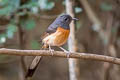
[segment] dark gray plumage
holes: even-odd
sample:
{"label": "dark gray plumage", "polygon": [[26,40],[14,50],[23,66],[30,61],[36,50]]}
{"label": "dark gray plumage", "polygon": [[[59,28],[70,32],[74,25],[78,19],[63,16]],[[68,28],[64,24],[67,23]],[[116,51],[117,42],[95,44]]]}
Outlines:
{"label": "dark gray plumage", "polygon": [[55,32],[58,27],[61,27],[65,29],[70,29],[69,25],[72,20],[72,17],[70,15],[66,14],[62,15],[55,19],[55,20],[48,28],[46,32],[48,33],[52,33]]}

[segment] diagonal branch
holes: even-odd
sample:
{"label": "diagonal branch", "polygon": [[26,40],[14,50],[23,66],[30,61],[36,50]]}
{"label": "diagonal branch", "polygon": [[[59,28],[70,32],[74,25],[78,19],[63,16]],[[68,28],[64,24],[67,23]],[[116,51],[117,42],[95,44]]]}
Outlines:
{"label": "diagonal branch", "polygon": [[[0,55],[8,55],[23,56],[51,56],[53,55],[49,52],[51,51],[45,50],[25,50],[11,49],[1,48],[0,51]],[[84,53],[80,53],[74,52],[76,53],[71,53],[69,57],[72,58],[77,58],[89,60],[100,61],[112,63],[120,65],[120,59],[118,58],[108,56],[102,55],[92,54]],[[65,53],[61,51],[54,51],[54,52],[53,56],[56,57],[54,56],[58,57],[62,57],[67,58],[67,57],[66,53]]]}

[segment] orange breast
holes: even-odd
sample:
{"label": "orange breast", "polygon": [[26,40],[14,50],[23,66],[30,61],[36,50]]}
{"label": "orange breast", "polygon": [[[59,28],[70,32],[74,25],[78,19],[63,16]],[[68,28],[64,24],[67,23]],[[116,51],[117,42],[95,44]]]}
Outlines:
{"label": "orange breast", "polygon": [[60,27],[58,27],[55,33],[51,34],[45,38],[43,39],[43,43],[47,45],[56,46],[60,46],[64,44],[65,44],[66,40],[67,41],[69,34],[70,30],[67,30]]}
{"label": "orange breast", "polygon": [[58,46],[60,46],[66,43],[67,40],[69,35],[70,30],[67,30],[60,27],[58,27],[58,28],[55,34],[56,34],[56,37],[54,41],[56,41],[54,43]]}

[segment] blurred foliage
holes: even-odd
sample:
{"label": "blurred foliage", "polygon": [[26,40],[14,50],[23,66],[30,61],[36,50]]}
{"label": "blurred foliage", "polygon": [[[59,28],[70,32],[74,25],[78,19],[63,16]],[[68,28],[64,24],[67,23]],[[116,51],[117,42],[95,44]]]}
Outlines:
{"label": "blurred foliage", "polygon": [[6,35],[4,34],[0,34],[0,44],[7,42],[6,41]]}
{"label": "blurred foliage", "polygon": [[12,39],[14,35],[14,34],[17,30],[17,26],[14,24],[8,24],[7,28],[6,33],[4,33],[0,34],[0,44],[5,43],[6,42],[6,38]]}
{"label": "blurred foliage", "polygon": [[[24,4],[20,5],[21,1],[19,0],[0,0],[0,17],[4,16],[5,17],[11,17],[13,15],[18,15],[19,17],[22,16],[28,15],[28,13],[29,13],[40,12],[35,10],[51,10],[55,5],[56,4],[52,1],[46,0],[30,0],[25,2]],[[8,38],[12,39],[14,35],[14,34],[17,30],[17,24],[15,23],[13,25],[13,23],[11,20],[9,24],[8,24],[6,33],[2,34],[0,34],[0,43],[4,43],[6,40],[6,38]],[[33,30],[31,29],[35,28],[36,24],[35,20],[30,18],[22,20],[21,19],[20,26],[21,24],[23,28],[27,30]],[[11,19],[15,22],[15,20],[16,22],[16,18]],[[24,10],[24,9],[28,9],[27,12],[25,11]],[[34,43],[36,44],[35,41]]]}
{"label": "blurred foliage", "polygon": [[23,8],[32,9],[30,8],[34,7],[38,6],[38,2],[36,1],[37,2],[31,1],[27,3],[22,5],[22,6],[19,7],[19,9],[25,9]]}
{"label": "blurred foliage", "polygon": [[32,40],[31,43],[31,48],[34,49],[40,49],[39,41],[38,43],[36,40]]}
{"label": "blurred foliage", "polygon": [[14,24],[9,24],[7,28],[6,34],[8,38],[13,38],[14,34],[17,30],[17,26]]}
{"label": "blurred foliage", "polygon": [[40,9],[45,10],[51,10],[55,5],[56,4],[52,1],[44,0],[39,0]]}
{"label": "blurred foliage", "polygon": [[100,7],[103,11],[111,11],[113,8],[112,4],[105,2],[103,2]]}
{"label": "blurred foliage", "polygon": [[29,19],[25,20],[22,20],[21,23],[22,27],[26,29],[27,30],[32,30],[36,25],[35,20],[33,19]]}
{"label": "blurred foliage", "polygon": [[31,0],[22,5],[20,5],[20,0],[9,0],[11,1],[7,0],[1,0],[0,3],[0,16],[6,16],[12,14],[16,12],[16,14],[20,14],[21,12],[20,13],[18,12],[16,11],[18,11],[22,9],[31,9],[28,11],[32,12],[31,11],[32,8],[36,7],[41,9],[42,10],[51,10],[55,5],[56,4],[52,1],[46,0]]}
{"label": "blurred foliage", "polygon": [[78,13],[82,12],[82,8],[78,7],[75,7],[75,13]]}
{"label": "blurred foliage", "polygon": [[11,1],[7,0],[1,0],[0,3],[0,16],[7,16],[11,14],[17,10],[19,8],[20,4],[20,0],[9,0]]}

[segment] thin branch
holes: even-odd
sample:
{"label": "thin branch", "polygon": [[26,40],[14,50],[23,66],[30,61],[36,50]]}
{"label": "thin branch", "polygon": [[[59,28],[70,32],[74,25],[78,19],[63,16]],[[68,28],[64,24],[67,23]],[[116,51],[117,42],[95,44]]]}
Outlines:
{"label": "thin branch", "polygon": [[[61,51],[54,51],[54,52],[53,56],[50,52],[51,51],[45,50],[23,50],[11,49],[1,48],[0,51],[0,55],[3,55],[1,54],[5,55],[9,55],[24,56],[51,56],[62,57],[67,58],[67,54]],[[107,56],[94,54],[86,53],[80,53],[74,52],[76,53],[71,53],[69,57],[70,58],[77,58],[89,60],[101,61],[106,62],[112,63],[120,65],[120,59],[118,58]]]}

